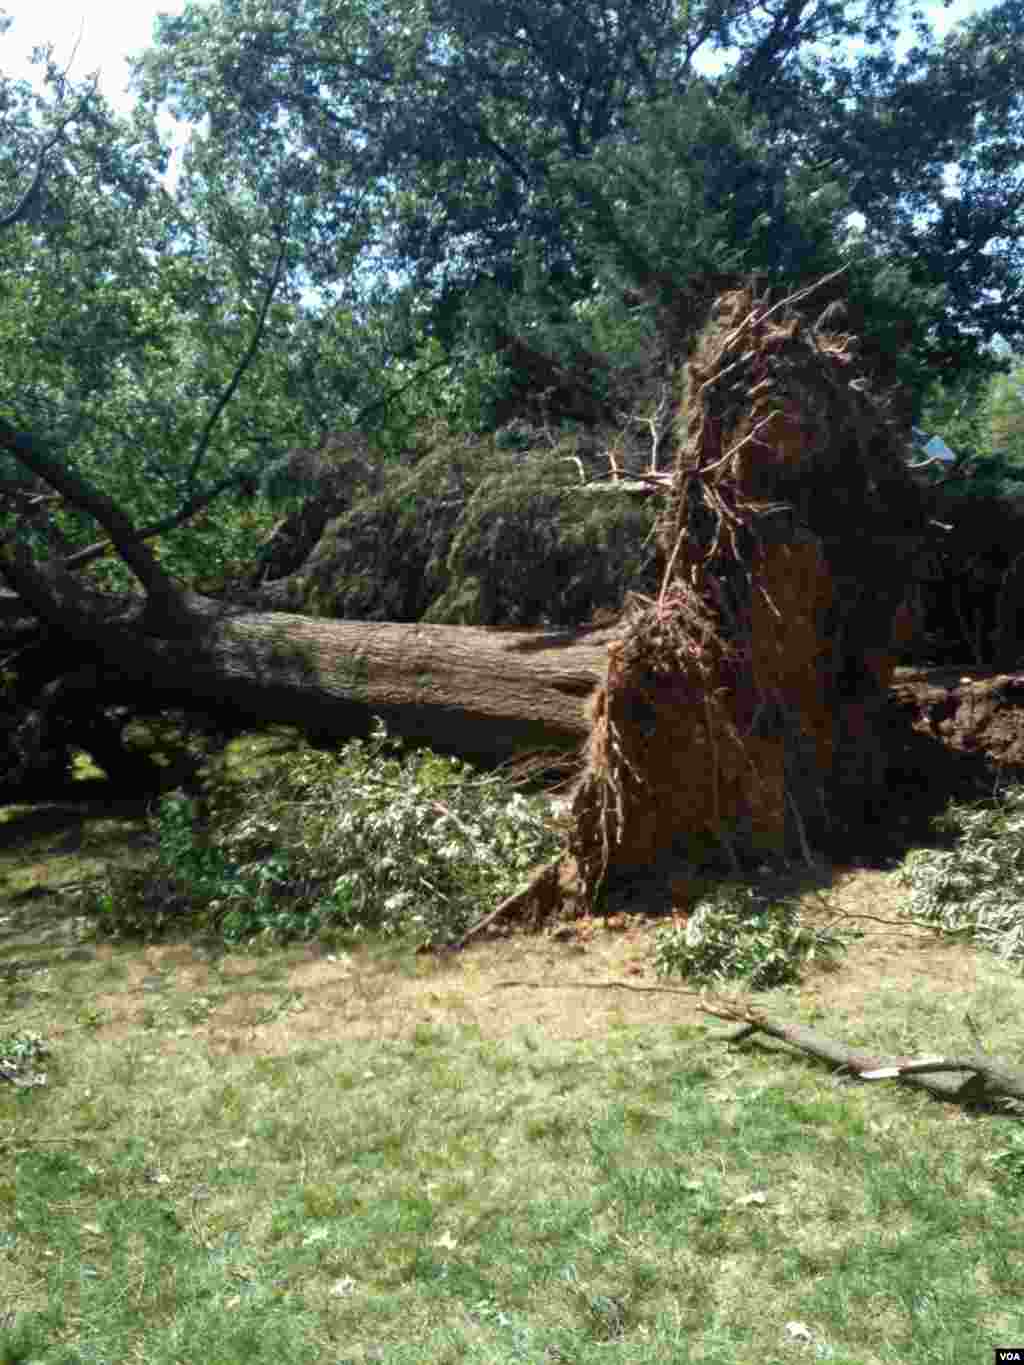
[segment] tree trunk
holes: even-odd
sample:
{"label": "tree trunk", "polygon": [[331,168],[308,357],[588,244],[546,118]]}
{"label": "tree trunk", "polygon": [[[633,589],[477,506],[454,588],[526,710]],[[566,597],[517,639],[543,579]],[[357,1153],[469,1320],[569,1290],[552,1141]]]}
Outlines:
{"label": "tree trunk", "polygon": [[458,627],[317,620],[285,613],[231,615],[218,620],[197,639],[136,641],[125,651],[104,649],[104,658],[156,690],[195,700],[204,698],[255,720],[292,724],[324,738],[368,734],[374,714],[382,716],[391,734],[474,760],[500,761],[532,748],[573,749],[586,738],[587,728],[582,703],[602,678],[610,632],[585,634],[503,631]]}
{"label": "tree trunk", "polygon": [[488,765],[545,749],[566,754],[579,748],[589,731],[582,702],[603,679],[611,630],[542,631],[320,620],[282,612],[258,613],[188,594],[178,610],[166,619],[140,596],[127,610],[121,597],[114,619],[78,617],[74,640],[58,629],[47,628],[36,647],[33,675],[47,711],[65,714],[125,703],[149,710],[175,708],[216,710],[241,724],[285,723],[321,740],[367,735],[377,714],[394,736]]}
{"label": "tree trunk", "polygon": [[[529,631],[316,620],[284,612],[265,612],[192,594],[168,575],[122,509],[30,435],[0,419],[0,447],[100,525],[144,592],[135,596],[105,595],[75,576],[58,556],[36,563],[18,537],[0,535],[0,576],[12,591],[0,605],[0,620],[15,646],[5,657],[9,677],[4,687],[18,709],[31,712],[27,726],[14,721],[16,751],[26,727],[67,746],[102,742],[109,766],[118,751],[108,727],[96,724],[97,712],[121,702],[146,712],[175,707],[212,711],[234,724],[287,723],[323,740],[365,735],[378,714],[393,735],[477,762],[496,763],[542,750],[570,752],[578,748],[589,730],[581,702],[603,681],[611,631]],[[40,623],[25,639],[25,617]]]}

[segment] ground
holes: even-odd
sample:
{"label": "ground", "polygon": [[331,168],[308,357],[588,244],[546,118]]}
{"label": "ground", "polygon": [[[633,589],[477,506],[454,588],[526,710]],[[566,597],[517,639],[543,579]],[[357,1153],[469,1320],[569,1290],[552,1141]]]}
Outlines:
{"label": "ground", "polygon": [[[404,1039],[424,1024],[470,1023],[486,1037],[501,1037],[529,1024],[563,1040],[603,1037],[614,1019],[657,1024],[697,1021],[696,997],[613,989],[577,990],[566,983],[618,980],[634,986],[664,985],[650,965],[654,933],[666,921],[637,903],[607,920],[585,919],[558,931],[562,937],[513,934],[479,943],[452,960],[419,959],[414,968],[397,974],[391,957],[355,952],[327,953],[317,944],[278,951],[272,990],[263,990],[267,961],[244,953],[210,956],[209,950],[179,943],[133,949],[78,941],[87,926],[75,915],[72,891],[134,838],[131,815],[86,815],[67,806],[7,812],[6,828],[20,846],[0,855],[0,971],[11,1016],[42,1023],[32,985],[35,974],[71,961],[91,964],[98,983],[117,961],[117,989],[99,990],[92,1000],[106,1036],[131,1035],[147,1011],[179,1012],[190,1002],[206,999],[210,1007],[197,1028],[212,1050],[281,1055],[314,1039]],[[931,929],[906,923],[905,898],[892,870],[868,866],[824,866],[813,875],[798,870],[790,885],[801,889],[808,919],[864,929],[865,937],[851,946],[838,971],[810,971],[802,993],[836,1017],[857,1016],[882,994],[896,998],[925,985],[943,994],[967,990],[976,981],[978,955],[967,946],[944,944]],[[538,986],[498,987],[507,980],[537,982]],[[285,1000],[301,1001],[301,1009],[280,1006]]]}
{"label": "ground", "polygon": [[[729,1027],[698,1013],[694,996],[605,986],[676,986],[653,975],[650,950],[659,922],[642,907],[533,936],[511,934],[443,959],[371,945],[327,951],[304,944],[257,954],[88,941],[74,895],[107,861],[138,858],[145,835],[142,806],[15,806],[0,815],[0,1015],[5,1029],[42,1033],[52,1047],[43,1086],[0,1091],[0,1356],[51,1365],[90,1359],[144,1360],[154,1365],[306,1365],[306,1361],[457,1365],[581,1364],[830,1360],[835,1365],[964,1365],[1022,1339],[1024,1147],[1015,1147],[1017,1124],[882,1083],[858,1086],[772,1040],[729,1046]],[[1024,981],[1005,964],[910,922],[893,867],[875,861],[792,873],[809,916],[864,930],[836,971],[811,967],[800,984],[759,998],[766,1011],[875,1052],[917,1053],[970,1046],[973,1024],[987,1050],[1024,1056]]]}

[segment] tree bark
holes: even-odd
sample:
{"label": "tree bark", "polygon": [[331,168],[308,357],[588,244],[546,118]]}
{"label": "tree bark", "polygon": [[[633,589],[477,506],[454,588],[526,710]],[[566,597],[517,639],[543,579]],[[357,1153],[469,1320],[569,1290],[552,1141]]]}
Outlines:
{"label": "tree bark", "polygon": [[255,612],[185,593],[167,618],[144,597],[111,599],[115,615],[105,616],[98,603],[79,603],[73,639],[59,625],[46,629],[37,650],[36,676],[46,683],[46,707],[52,712],[130,703],[143,709],[214,709],[242,724],[291,724],[320,741],[368,735],[378,714],[392,735],[479,763],[497,763],[547,749],[567,754],[579,748],[589,731],[582,703],[604,677],[607,643],[615,637],[614,629],[567,631],[519,630],[322,620],[281,612]]}
{"label": "tree bark", "polygon": [[104,664],[159,692],[175,691],[179,705],[208,699],[219,707],[227,705],[255,722],[290,723],[322,738],[368,734],[374,715],[381,715],[391,734],[474,760],[505,760],[530,749],[574,749],[588,733],[582,703],[601,679],[611,632],[582,634],[488,630],[475,628],[318,620],[286,613],[223,614],[215,606],[196,603],[197,634],[181,639],[138,638],[104,647]]}
{"label": "tree bark", "polygon": [[[228,716],[233,724],[289,723],[322,741],[367,735],[377,714],[393,735],[477,762],[497,763],[539,751],[574,751],[589,732],[581,703],[604,678],[607,645],[615,631],[528,631],[320,620],[210,599],[190,592],[171,578],[120,507],[31,436],[0,419],[0,444],[28,470],[98,522],[144,591],[134,595],[105,595],[72,574],[69,560],[34,561],[16,537],[0,535],[0,576],[12,591],[0,605],[0,629],[6,636],[5,664],[13,674],[15,706],[34,712],[41,738],[89,749],[89,736],[105,749],[108,767],[117,751],[113,737],[96,719],[103,708],[127,702],[144,712],[177,707]],[[37,620],[40,629],[24,634],[25,618]]]}
{"label": "tree bark", "polygon": [[703,1012],[718,1018],[740,1022],[742,1026],[727,1039],[735,1044],[759,1032],[778,1039],[865,1082],[894,1078],[910,1086],[923,1089],[940,1098],[975,1104],[1007,1099],[1024,1101],[1024,1073],[1004,1060],[977,1052],[964,1056],[953,1055],[916,1058],[904,1056],[877,1056],[836,1041],[802,1025],[772,1018],[744,1004],[719,1002],[715,1005],[701,1005]]}

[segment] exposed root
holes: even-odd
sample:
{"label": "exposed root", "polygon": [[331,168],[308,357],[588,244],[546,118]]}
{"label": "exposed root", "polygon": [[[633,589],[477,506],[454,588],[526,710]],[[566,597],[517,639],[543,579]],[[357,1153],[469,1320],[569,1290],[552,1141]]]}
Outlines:
{"label": "exposed root", "polygon": [[[797,852],[810,865],[818,833],[836,828],[832,806],[847,804],[853,813],[883,762],[855,762],[857,747],[872,755],[871,707],[884,690],[892,620],[901,600],[902,564],[917,551],[927,518],[924,503],[905,469],[907,432],[855,370],[856,339],[828,331],[803,319],[796,306],[837,279],[839,270],[775,302],[743,289],[721,296],[688,369],[689,399],[670,501],[658,531],[666,565],[656,600],[634,600],[621,640],[611,647],[608,677],[587,750],[587,769],[573,804],[576,824],[570,843],[587,896],[594,897],[613,868],[627,873],[654,863],[682,839],[694,846],[718,845],[733,876],[767,852]],[[877,538],[875,552],[864,553],[864,528]],[[863,577],[854,583],[850,565],[863,562]]]}

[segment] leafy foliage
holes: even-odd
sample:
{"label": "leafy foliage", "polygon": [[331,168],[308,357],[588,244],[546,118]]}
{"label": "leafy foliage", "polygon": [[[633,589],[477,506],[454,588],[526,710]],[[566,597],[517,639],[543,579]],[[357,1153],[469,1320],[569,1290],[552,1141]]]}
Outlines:
{"label": "leafy foliage", "polygon": [[46,1072],[41,1069],[52,1052],[50,1045],[38,1034],[21,1031],[0,1035],[0,1080],[6,1080],[20,1087],[28,1087],[46,1084]]}
{"label": "leafy foliage", "polygon": [[[876,264],[910,267],[912,289],[931,304],[930,325],[913,342],[951,374],[974,366],[979,338],[1020,333],[1018,185],[1020,20],[1016,5],[997,6],[937,41],[921,16],[911,15],[916,42],[904,59],[893,56],[893,41],[906,14],[895,0],[803,6],[782,18],[731,0],[711,10],[635,2],[611,10],[586,0],[520,5],[443,0],[396,14],[372,0],[298,0],[283,9],[231,4],[195,7],[161,20],[156,45],[138,63],[139,89],[148,109],[164,106],[199,125],[208,115],[210,132],[194,136],[197,170],[266,198],[272,184],[286,184],[292,212],[302,224],[305,277],[333,303],[375,289],[383,312],[414,297],[425,330],[454,357],[466,318],[482,300],[526,298],[531,255],[567,307],[589,296],[595,281],[583,221],[590,210],[576,173],[598,184],[611,158],[626,200],[632,197],[643,220],[659,220],[683,289],[708,257],[774,254],[791,273],[811,267],[799,207],[818,220],[826,202],[836,224],[862,215],[861,243]],[[706,136],[691,139],[661,177],[649,175],[653,125],[677,130],[660,144],[666,154],[695,115]],[[696,232],[692,212],[675,221],[679,178],[708,183]],[[755,157],[736,157],[736,138],[720,132],[738,114]],[[697,75],[698,55],[730,54],[714,80]],[[950,161],[959,161],[964,190],[951,197],[944,178]]]}
{"label": "leafy foliage", "polygon": [[822,175],[793,164],[792,158],[770,144],[766,127],[740,98],[696,82],[683,93],[638,111],[631,121],[628,140],[607,142],[584,164],[568,163],[555,169],[556,179],[574,190],[582,213],[581,236],[585,252],[604,241],[625,278],[641,286],[654,282],[684,288],[688,281],[722,273],[761,271],[781,279],[807,278],[834,265],[846,201],[838,186]]}
{"label": "leafy foliage", "polygon": [[1024,788],[1011,788],[984,805],[951,804],[935,824],[940,833],[957,838],[953,849],[916,849],[908,857],[899,875],[901,883],[909,888],[909,910],[911,915],[968,937],[1005,960],[1024,964]]}
{"label": "leafy foliage", "polygon": [[[938,44],[924,31],[902,65],[888,52],[900,9],[892,0],[819,5],[784,24],[732,0],[710,12],[636,1],[612,11],[584,0],[516,7],[445,0],[393,13],[375,0],[298,0],[285,6],[221,3],[161,18],[156,45],[136,62],[137,107],[119,119],[87,83],[76,85],[41,54],[43,94],[7,80],[1,90],[0,206],[16,203],[41,147],[50,147],[39,194],[0,240],[3,415],[57,449],[140,523],[159,522],[223,479],[251,490],[280,451],[354,424],[367,432],[385,462],[404,463],[426,422],[478,433],[513,414],[501,402],[518,398],[516,341],[587,389],[602,414],[631,409],[640,370],[650,378],[680,337],[663,326],[670,299],[694,293],[709,270],[759,269],[786,279],[821,269],[843,251],[884,349],[916,384],[922,364],[939,361],[948,375],[970,371],[993,331],[1017,336],[1017,181],[1019,17],[1005,4]],[[163,566],[209,592],[235,578],[280,513],[273,501],[250,492],[160,539]],[[193,121],[177,182],[170,188],[159,113]],[[49,518],[70,550],[96,539],[91,517],[59,505]],[[695,56],[720,49],[734,54],[719,79],[697,77]],[[89,570],[105,586],[129,586],[128,571],[111,556]],[[945,166],[956,157],[968,192],[939,199]],[[866,220],[857,244],[843,246],[852,208]],[[39,551],[47,538],[21,520],[17,533]],[[863,45],[822,56],[821,44],[853,38]]]}
{"label": "leafy foliage", "polygon": [[112,873],[91,907],[100,933],[118,937],[151,939],[201,930],[228,943],[275,942],[371,932],[437,945],[457,938],[488,903],[512,891],[530,867],[552,855],[558,846],[541,798],[525,798],[494,779],[475,779],[468,765],[424,751],[404,754],[379,721],[370,741],[351,741],[337,756],[308,752],[288,765],[259,809],[222,790],[205,829],[194,801],[179,792],[163,799],[155,820],[154,845],[147,866]]}
{"label": "leafy foliage", "polygon": [[647,541],[655,517],[652,503],[578,494],[580,466],[594,474],[607,471],[607,459],[594,458],[595,438],[581,431],[546,431],[520,423],[492,437],[458,437],[441,426],[422,435],[433,444],[411,467],[393,470],[380,490],[361,499],[331,522],[316,551],[295,578],[296,607],[319,614],[355,619],[490,625],[571,624],[586,620],[597,606],[619,606],[627,589],[652,590],[654,551]]}
{"label": "leafy foliage", "polygon": [[[92,86],[71,83],[43,50],[43,94],[11,81],[0,82],[0,127],[19,154],[0,157],[0,204],[13,202],[26,183],[26,168],[42,157],[43,171],[31,212],[0,232],[0,339],[6,358],[0,386],[0,416],[51,450],[117,502],[138,526],[165,519],[276,439],[294,439],[302,430],[274,372],[294,330],[294,312],[285,298],[275,298],[288,241],[266,215],[249,214],[245,230],[223,201],[175,196],[161,183],[168,159],[154,122],[139,108],[128,118],[118,118]],[[164,565],[172,572],[212,579],[251,555],[271,520],[236,504],[218,520],[169,534],[160,546]],[[55,539],[64,554],[96,542],[96,522],[84,511],[57,501],[43,517],[6,521],[32,550],[46,555]],[[90,573],[104,587],[135,586],[125,567],[112,557],[97,561]],[[14,458],[0,455],[0,477],[25,481]],[[245,404],[230,405],[246,369]]]}
{"label": "leafy foliage", "polygon": [[726,884],[698,903],[683,923],[676,922],[656,933],[655,967],[660,975],[680,975],[697,985],[717,986],[727,980],[740,979],[752,990],[765,990],[799,980],[801,969],[815,959],[830,961],[846,946],[841,938],[803,923],[798,907],[791,901],[772,901],[750,886]]}
{"label": "leafy foliage", "polygon": [[986,367],[985,347],[998,332],[1012,347],[1019,344],[1024,305],[1020,225],[1021,104],[1024,15],[1017,3],[995,4],[936,40],[920,11],[909,16],[916,40],[902,53],[883,31],[897,16],[893,10],[860,16],[848,7],[848,21],[859,27],[867,43],[829,50],[804,48],[786,23],[774,34],[776,63],[765,51],[742,51],[735,68],[722,77],[769,119],[775,140],[791,147],[806,164],[823,167],[848,189],[851,208],[861,215],[863,238],[880,259],[907,264],[916,287],[942,288],[943,298],[923,347],[932,367],[947,379]]}

